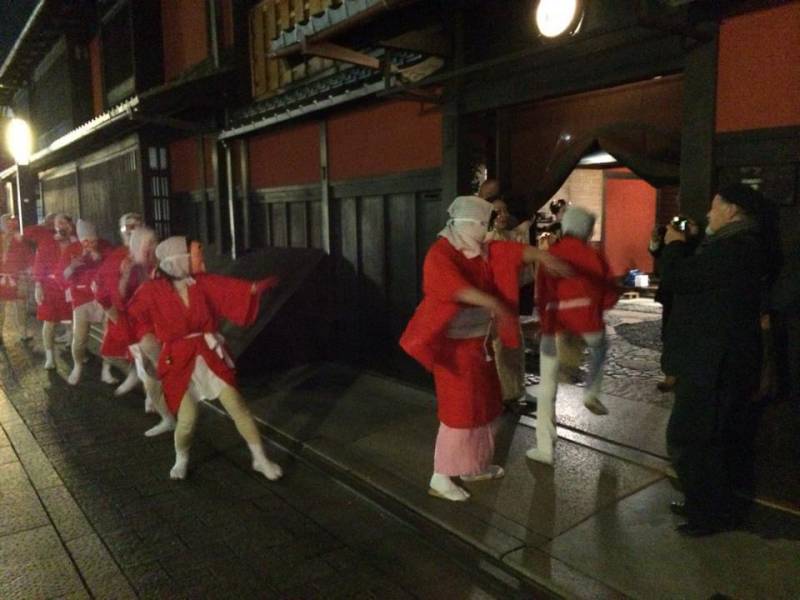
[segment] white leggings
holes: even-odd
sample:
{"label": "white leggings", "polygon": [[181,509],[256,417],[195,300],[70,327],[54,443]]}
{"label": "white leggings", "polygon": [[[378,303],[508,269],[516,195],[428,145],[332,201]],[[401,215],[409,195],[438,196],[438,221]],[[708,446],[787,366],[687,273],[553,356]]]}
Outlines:
{"label": "white leggings", "polygon": [[[552,448],[557,436],[556,431],[555,404],[559,373],[559,365],[556,342],[556,337],[552,335],[542,335],[540,346],[540,375],[541,379],[537,395],[537,448]],[[589,353],[589,374],[584,397],[596,397],[602,387],[603,369],[608,346],[605,331],[588,333],[580,334],[587,346]]]}
{"label": "white leggings", "polygon": [[91,322],[90,319],[95,309],[90,302],[73,309],[73,334],[71,348],[72,355],[75,367],[83,364],[86,356],[86,346],[88,341]]}
{"label": "white leggings", "polygon": [[[220,393],[219,399],[225,409],[231,416],[240,435],[250,445],[261,444],[260,434],[249,410],[238,390],[226,384]],[[198,415],[197,401],[187,393],[183,398],[177,416],[177,423],[174,435],[175,448],[177,452],[189,451]]]}

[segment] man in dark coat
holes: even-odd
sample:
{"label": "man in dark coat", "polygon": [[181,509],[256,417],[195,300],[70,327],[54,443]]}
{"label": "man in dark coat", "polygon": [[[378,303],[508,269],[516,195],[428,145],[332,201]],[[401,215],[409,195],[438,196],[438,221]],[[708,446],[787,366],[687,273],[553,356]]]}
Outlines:
{"label": "man in dark coat", "polygon": [[759,193],[744,185],[736,184],[723,189],[714,197],[708,216],[707,238],[694,254],[686,253],[685,235],[671,227],[667,230],[661,261],[663,283],[672,291],[674,300],[673,312],[667,326],[662,364],[664,372],[676,375],[675,402],[667,429],[667,448],[685,495],[685,502],[672,504],[671,511],[687,518],[687,522],[677,528],[680,533],[691,536],[709,535],[729,527],[733,518],[733,485],[738,483],[752,452],[747,439],[747,406],[759,382],[761,359],[761,337],[759,327],[760,304],[766,265],[763,242],[759,234],[758,215],[763,199]]}

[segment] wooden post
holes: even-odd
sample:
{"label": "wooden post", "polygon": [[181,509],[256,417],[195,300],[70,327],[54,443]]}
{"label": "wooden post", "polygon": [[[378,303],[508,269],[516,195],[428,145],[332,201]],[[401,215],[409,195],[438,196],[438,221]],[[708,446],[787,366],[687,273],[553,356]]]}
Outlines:
{"label": "wooden post", "polygon": [[232,163],[232,153],[230,145],[224,141],[223,143],[225,154],[226,180],[230,238],[230,253],[233,260],[237,259],[237,236],[235,218],[235,194]]}
{"label": "wooden post", "polygon": [[239,140],[240,160],[240,171],[242,195],[242,228],[243,250],[246,251],[251,248],[251,223],[250,206],[249,169],[249,160],[247,140],[243,138]]}
{"label": "wooden post", "polygon": [[330,192],[330,186],[328,164],[327,123],[324,119],[320,122],[320,133],[319,140],[320,158],[321,212],[321,225],[322,229],[321,236],[323,250],[330,255],[332,250],[332,236],[333,238],[332,226]]}

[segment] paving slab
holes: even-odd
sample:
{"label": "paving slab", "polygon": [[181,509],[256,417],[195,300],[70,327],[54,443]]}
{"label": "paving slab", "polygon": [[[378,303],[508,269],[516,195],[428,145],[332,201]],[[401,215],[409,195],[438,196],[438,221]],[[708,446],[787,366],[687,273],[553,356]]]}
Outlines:
{"label": "paving slab", "polygon": [[786,514],[772,513],[762,521],[752,521],[742,529],[699,539],[687,539],[675,533],[674,527],[682,521],[668,511],[668,503],[677,496],[668,482],[660,481],[604,509],[552,541],[544,550],[561,561],[585,573],[601,574],[604,582],[632,597],[653,599],[684,598],[708,598],[717,593],[739,599],[787,599],[800,597],[800,520]]}

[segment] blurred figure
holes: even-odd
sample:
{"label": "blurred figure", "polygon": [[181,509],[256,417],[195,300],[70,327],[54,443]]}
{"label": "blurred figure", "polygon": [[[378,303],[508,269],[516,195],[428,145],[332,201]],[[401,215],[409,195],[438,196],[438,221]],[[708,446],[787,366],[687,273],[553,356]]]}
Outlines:
{"label": "blurred figure", "polygon": [[68,299],[72,307],[73,335],[71,350],[74,363],[73,368],[66,381],[71,385],[77,385],[81,378],[83,366],[87,359],[86,348],[91,323],[101,323],[103,318],[103,310],[96,301],[92,287],[97,272],[105,258],[111,250],[110,243],[98,238],[95,225],[79,218],[77,225],[78,242],[74,242],[63,249],[59,265]]}
{"label": "blurred figure", "polygon": [[[127,213],[120,218],[119,223],[123,245],[110,251],[97,271],[95,279],[95,298],[104,310],[106,317],[106,324],[99,353],[103,359],[101,381],[112,385],[120,382],[111,374],[111,359],[129,362],[128,346],[131,342],[126,321],[121,315],[129,298],[141,282],[131,276],[132,261],[130,257],[129,245],[132,232],[142,225],[142,217],[136,213]],[[123,387],[131,389],[138,383],[135,369],[130,364]]]}
{"label": "blurred figure", "polygon": [[[503,403],[508,407],[516,408],[525,405],[526,396],[525,381],[525,351],[524,344],[520,344],[518,348],[510,348],[504,345],[498,337],[493,337],[494,356],[501,387]],[[506,202],[499,197],[492,201],[493,213],[493,220],[491,228],[486,237],[486,242],[499,241],[510,241],[528,244],[531,221],[525,221],[514,228],[510,229],[511,217]],[[533,278],[533,270],[531,266],[527,266],[520,271],[519,286],[521,287],[531,282]],[[520,327],[520,340],[523,333]]]}
{"label": "blurred figure", "polygon": [[30,339],[27,328],[27,303],[31,269],[33,261],[33,250],[24,240],[19,231],[19,222],[16,216],[9,214],[0,215],[0,302],[0,334],[2,334],[7,305],[11,305],[15,325],[21,340],[25,341]]}
{"label": "blurred figure", "polygon": [[[677,226],[682,231],[686,233],[686,244],[685,251],[690,254],[694,252],[700,240],[700,229],[697,223],[691,218],[677,216],[669,226]],[[662,305],[662,319],[661,338],[663,342],[667,324],[671,315],[673,302],[672,293],[663,284],[661,280],[655,295],[655,300]],[[648,247],[648,251],[654,259],[657,271],[660,271],[660,257],[665,244],[664,239],[668,225],[657,225],[652,232]],[[673,391],[676,381],[675,375],[665,373],[665,379],[657,384],[657,390],[664,392]]]}
{"label": "blurred figure", "polygon": [[42,333],[45,356],[44,369],[55,369],[54,351],[55,341],[55,327],[57,323],[70,320],[72,316],[71,306],[66,299],[63,283],[63,269],[59,269],[62,251],[78,240],[73,236],[74,231],[71,217],[60,212],[53,218],[54,232],[49,236],[42,233],[38,240],[33,269],[35,284],[35,299],[37,306],[37,319],[43,322]]}
{"label": "blurred figure", "polygon": [[594,228],[595,216],[580,207],[569,207],[564,214],[562,222],[562,239],[551,246],[549,252],[567,263],[574,272],[571,277],[555,278],[541,270],[537,275],[536,291],[541,323],[540,366],[541,380],[537,397],[537,421],[536,430],[537,446],[528,450],[527,456],[533,460],[552,465],[556,438],[555,404],[559,370],[559,360],[556,347],[556,335],[565,331],[579,336],[586,342],[590,356],[588,383],[584,393],[584,406],[598,416],[609,412],[599,399],[607,345],[603,312],[615,305],[619,294],[609,267],[603,256],[588,243]]}

